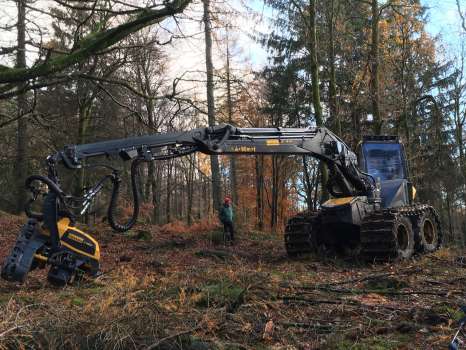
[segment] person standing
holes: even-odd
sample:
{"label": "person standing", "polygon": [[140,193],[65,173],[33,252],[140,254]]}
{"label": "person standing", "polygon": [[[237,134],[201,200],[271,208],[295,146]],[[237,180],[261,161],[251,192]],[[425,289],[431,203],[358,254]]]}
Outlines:
{"label": "person standing", "polygon": [[229,240],[233,243],[234,239],[233,210],[231,202],[232,202],[230,197],[225,197],[223,206],[221,208],[219,214],[219,218],[222,223],[224,227],[224,235],[229,238]]}

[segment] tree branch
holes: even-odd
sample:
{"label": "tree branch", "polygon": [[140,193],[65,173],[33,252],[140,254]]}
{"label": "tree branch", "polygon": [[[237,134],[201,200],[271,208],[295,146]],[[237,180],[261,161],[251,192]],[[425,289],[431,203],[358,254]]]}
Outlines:
{"label": "tree branch", "polygon": [[20,82],[35,78],[52,74],[62,70],[86,59],[102,50],[107,48],[119,42],[131,34],[145,27],[162,21],[168,17],[183,11],[192,0],[175,0],[166,4],[164,8],[159,10],[150,10],[146,9],[139,12],[139,15],[132,20],[117,26],[101,32],[91,34],[84,38],[79,42],[76,50],[66,55],[62,55],[33,67],[29,68],[11,68],[0,65],[0,83]]}
{"label": "tree branch", "polygon": [[462,11],[461,8],[460,4],[460,0],[456,0],[456,3],[459,15],[461,19],[462,23],[461,22],[462,27],[466,34],[466,20],[465,16]]}

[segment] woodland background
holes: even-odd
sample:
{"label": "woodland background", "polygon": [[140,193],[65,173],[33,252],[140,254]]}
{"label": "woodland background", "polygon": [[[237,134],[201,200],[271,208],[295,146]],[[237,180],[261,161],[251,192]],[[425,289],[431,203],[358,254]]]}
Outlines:
{"label": "woodland background", "polygon": [[[463,25],[458,30],[458,46],[446,50],[441,40],[426,31],[428,7],[417,0],[269,0],[249,2],[208,0],[136,1],[102,0],[1,0],[0,43],[0,210],[19,213],[27,199],[23,181],[29,174],[44,172],[44,158],[67,144],[81,144],[101,140],[182,130],[226,122],[240,127],[301,127],[325,125],[339,135],[355,150],[363,134],[397,134],[405,144],[410,174],[418,192],[418,201],[433,204],[442,216],[448,242],[464,245],[466,238],[466,174],[464,44],[466,3],[459,0],[456,5]],[[209,222],[216,219],[216,210],[224,195],[232,195],[239,225],[266,231],[280,231],[289,215],[308,208],[317,208],[326,195],[321,186],[326,171],[311,159],[274,156],[208,157],[198,153],[182,158],[149,164],[141,169],[139,179],[143,208],[143,220],[152,224]],[[97,179],[95,171],[81,170],[66,178],[65,184],[78,194]],[[248,42],[259,43],[267,54],[266,64],[258,65],[242,56]],[[201,54],[190,70],[179,70],[186,46]],[[101,220],[108,194],[102,194],[91,215],[82,220]],[[129,179],[129,167],[115,160]],[[258,23],[256,28],[244,28],[250,22]]]}

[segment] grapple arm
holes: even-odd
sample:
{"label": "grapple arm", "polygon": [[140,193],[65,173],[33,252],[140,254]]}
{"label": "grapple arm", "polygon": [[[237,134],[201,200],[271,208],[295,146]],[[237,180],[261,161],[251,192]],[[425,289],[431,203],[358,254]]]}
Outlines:
{"label": "grapple arm", "polygon": [[77,168],[81,166],[83,160],[101,156],[120,156],[123,160],[140,159],[148,161],[173,158],[196,152],[201,152],[207,154],[249,154],[304,155],[317,158],[325,162],[329,166],[330,172],[329,190],[335,197],[358,195],[371,195],[375,186],[373,179],[368,175],[361,172],[357,165],[357,157],[343,141],[329,130],[323,127],[309,128],[239,128],[229,125],[221,125],[216,127],[200,128],[185,132],[169,133],[152,135],[80,145],[68,146],[62,151],[54,155],[55,160],[62,161],[68,168]]}

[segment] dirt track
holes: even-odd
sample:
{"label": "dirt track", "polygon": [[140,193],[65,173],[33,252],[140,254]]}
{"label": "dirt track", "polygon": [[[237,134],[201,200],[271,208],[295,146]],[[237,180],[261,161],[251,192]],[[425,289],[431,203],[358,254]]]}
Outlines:
{"label": "dirt track", "polygon": [[[232,247],[223,247],[216,233],[189,233],[179,234],[149,227],[141,227],[126,237],[106,232],[96,235],[102,246],[104,276],[59,290],[46,284],[44,271],[34,271],[24,286],[0,281],[0,348],[36,347],[55,348],[129,349],[133,348],[176,349],[445,349],[456,328],[456,321],[462,316],[457,307],[466,304],[464,296],[465,266],[458,251],[444,249],[432,255],[392,265],[366,265],[329,257],[325,259],[309,256],[294,260],[286,258],[281,237],[255,232],[242,233],[239,238],[240,243]],[[0,216],[1,261],[15,238],[21,219]]]}

